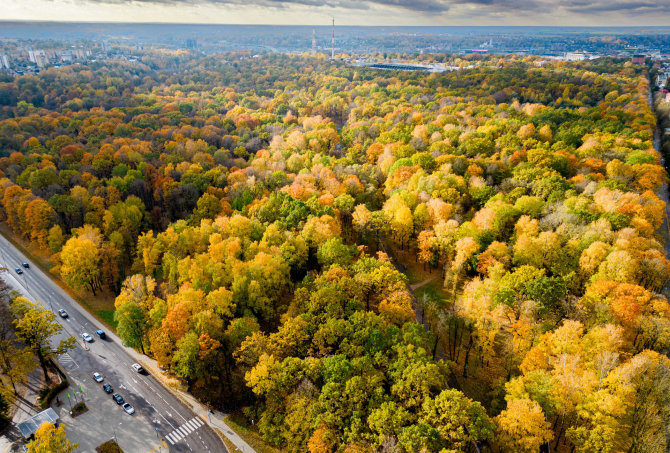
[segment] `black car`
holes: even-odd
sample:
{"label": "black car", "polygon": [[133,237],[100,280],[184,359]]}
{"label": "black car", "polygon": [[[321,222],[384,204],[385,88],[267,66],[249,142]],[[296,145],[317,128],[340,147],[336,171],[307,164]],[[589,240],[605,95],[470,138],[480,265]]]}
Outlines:
{"label": "black car", "polygon": [[29,263],[22,263],[22,266],[25,268],[30,268],[30,267]]}
{"label": "black car", "polygon": [[124,403],[124,399],[123,398],[120,394],[116,393],[115,392],[112,396],[118,405],[120,405]]}
{"label": "black car", "polygon": [[107,383],[103,385],[103,390],[107,393],[113,393],[113,387],[108,383]]}

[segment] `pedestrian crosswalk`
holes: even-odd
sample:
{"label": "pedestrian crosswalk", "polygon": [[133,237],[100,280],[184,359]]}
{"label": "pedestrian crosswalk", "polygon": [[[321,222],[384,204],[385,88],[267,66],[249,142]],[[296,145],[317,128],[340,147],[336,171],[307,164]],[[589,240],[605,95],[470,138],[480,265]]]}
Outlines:
{"label": "pedestrian crosswalk", "polygon": [[186,422],[165,436],[172,446],[205,424],[200,418],[194,416],[194,418]]}

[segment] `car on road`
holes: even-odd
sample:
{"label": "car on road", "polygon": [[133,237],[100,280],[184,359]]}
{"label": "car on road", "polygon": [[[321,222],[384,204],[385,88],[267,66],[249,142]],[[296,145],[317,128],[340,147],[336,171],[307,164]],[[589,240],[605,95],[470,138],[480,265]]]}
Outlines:
{"label": "car on road", "polygon": [[29,263],[22,263],[22,266],[25,268],[30,268],[30,267]]}
{"label": "car on road", "polygon": [[104,378],[101,374],[97,372],[93,372],[93,378],[94,378],[96,382],[101,383],[104,379]]}
{"label": "car on road", "polygon": [[23,270],[22,272],[21,268],[15,268],[16,273],[19,274],[23,274]]}
{"label": "car on road", "polygon": [[93,342],[93,339],[91,335],[87,333],[82,333],[82,339],[87,342]]}
{"label": "car on road", "polygon": [[58,312],[59,316],[62,318],[68,318],[68,313],[63,309],[59,309]]}
{"label": "car on road", "polygon": [[126,413],[127,413],[130,415],[132,415],[135,411],[133,407],[133,406],[128,403],[126,403],[122,405],[122,406]]}
{"label": "car on road", "polygon": [[143,368],[140,364],[136,363],[134,363],[133,362],[132,367],[137,373],[141,373],[145,370]]}
{"label": "car on road", "polygon": [[105,339],[106,337],[106,335],[104,331],[100,329],[99,329],[95,331],[96,335],[101,339]]}
{"label": "car on road", "polygon": [[115,392],[112,396],[112,397],[118,405],[120,405],[124,403],[124,399],[123,398],[120,394],[116,393]]}
{"label": "car on road", "polygon": [[103,390],[107,393],[113,393],[113,387],[109,384],[107,383],[103,385]]}

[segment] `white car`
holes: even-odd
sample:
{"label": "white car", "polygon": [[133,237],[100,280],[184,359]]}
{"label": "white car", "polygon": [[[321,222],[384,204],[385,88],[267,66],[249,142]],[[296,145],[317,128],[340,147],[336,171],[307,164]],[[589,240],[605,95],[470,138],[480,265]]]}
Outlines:
{"label": "white car", "polygon": [[132,368],[138,373],[142,373],[144,371],[143,367],[139,364],[138,363],[134,363],[133,365],[132,363]]}
{"label": "white car", "polygon": [[82,333],[82,339],[87,342],[89,342],[89,343],[93,341],[93,337],[90,334],[86,333]]}
{"label": "white car", "polygon": [[125,411],[130,415],[132,415],[135,411],[133,407],[133,406],[128,403],[124,403],[122,406]]}
{"label": "white car", "polygon": [[104,380],[103,376],[99,373],[97,372],[93,372],[93,376],[96,382],[100,383]]}

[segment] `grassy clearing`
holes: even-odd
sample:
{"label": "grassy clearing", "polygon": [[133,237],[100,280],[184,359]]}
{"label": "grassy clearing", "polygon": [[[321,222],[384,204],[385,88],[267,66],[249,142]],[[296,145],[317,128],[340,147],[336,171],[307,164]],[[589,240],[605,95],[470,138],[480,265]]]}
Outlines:
{"label": "grassy clearing", "polygon": [[117,323],[114,317],[114,310],[101,310],[103,309],[95,311],[97,316],[106,326],[116,332]]}

